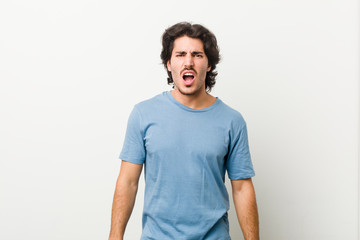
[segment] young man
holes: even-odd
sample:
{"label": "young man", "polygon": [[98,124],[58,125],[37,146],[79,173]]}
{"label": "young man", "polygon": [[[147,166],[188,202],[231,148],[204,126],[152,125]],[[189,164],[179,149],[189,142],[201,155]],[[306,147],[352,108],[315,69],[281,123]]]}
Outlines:
{"label": "young man", "polygon": [[246,125],[240,113],[227,106],[218,98],[214,97],[208,93],[214,85],[216,75],[215,68],[220,59],[215,36],[203,26],[184,22],[176,24],[165,31],[162,41],[163,47],[161,57],[169,76],[168,83],[173,85],[173,90],[158,95],[135,106],[129,118],[127,131],[121,155],[122,162],[114,196],[111,228],[109,240],[123,239],[125,228],[133,208],[138,185],[138,180],[144,164],[145,168],[145,196],[144,203],[142,240],[230,240],[228,218],[229,200],[227,191],[224,183],[226,170],[231,181],[234,201],[238,218],[245,240],[259,240],[258,217],[254,188],[251,179],[254,175],[249,152]]}

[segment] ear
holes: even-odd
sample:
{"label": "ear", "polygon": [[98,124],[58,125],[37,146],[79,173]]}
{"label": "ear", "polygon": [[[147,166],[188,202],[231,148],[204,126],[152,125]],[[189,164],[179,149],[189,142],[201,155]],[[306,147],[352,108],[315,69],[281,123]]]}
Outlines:
{"label": "ear", "polygon": [[171,71],[171,66],[170,59],[167,63],[167,69],[170,73]]}
{"label": "ear", "polygon": [[207,71],[208,73],[211,69],[211,66],[208,66]]}

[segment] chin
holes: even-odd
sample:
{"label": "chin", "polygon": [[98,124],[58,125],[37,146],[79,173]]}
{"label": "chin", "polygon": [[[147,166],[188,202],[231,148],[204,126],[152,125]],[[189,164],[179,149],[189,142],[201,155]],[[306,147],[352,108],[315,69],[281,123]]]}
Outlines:
{"label": "chin", "polygon": [[196,94],[200,93],[201,89],[195,89],[194,85],[189,87],[177,88],[177,89],[181,94],[186,95],[198,95]]}

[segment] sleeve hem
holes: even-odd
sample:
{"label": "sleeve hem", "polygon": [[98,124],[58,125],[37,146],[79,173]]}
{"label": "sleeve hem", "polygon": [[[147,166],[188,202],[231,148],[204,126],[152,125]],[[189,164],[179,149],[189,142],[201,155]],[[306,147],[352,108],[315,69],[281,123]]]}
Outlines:
{"label": "sleeve hem", "polygon": [[229,176],[229,179],[232,180],[239,180],[251,178],[255,176],[255,175],[253,172],[252,174],[237,176]]}
{"label": "sleeve hem", "polygon": [[129,162],[130,163],[139,165],[143,165],[143,163],[140,163],[126,160],[121,159],[122,161]]}
{"label": "sleeve hem", "polygon": [[120,155],[119,158],[120,159],[123,161],[125,161],[136,164],[140,164],[140,165],[144,164],[144,160],[143,159],[135,158],[128,157],[124,157]]}

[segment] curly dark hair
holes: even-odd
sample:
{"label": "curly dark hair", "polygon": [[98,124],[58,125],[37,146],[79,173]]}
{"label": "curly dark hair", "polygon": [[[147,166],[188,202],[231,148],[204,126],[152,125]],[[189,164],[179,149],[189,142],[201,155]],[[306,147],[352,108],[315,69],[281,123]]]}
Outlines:
{"label": "curly dark hair", "polygon": [[180,37],[185,36],[192,38],[200,39],[203,43],[205,53],[208,59],[209,66],[211,67],[211,71],[207,72],[205,81],[206,91],[210,92],[216,81],[216,77],[218,73],[215,70],[217,64],[219,63],[220,59],[219,49],[217,45],[217,41],[215,35],[202,25],[198,24],[193,24],[186,22],[180,22],[166,29],[162,37],[162,46],[163,48],[160,55],[164,66],[167,71],[168,75],[167,81],[169,85],[173,83],[171,72],[167,70],[167,63],[171,58],[175,40]]}

